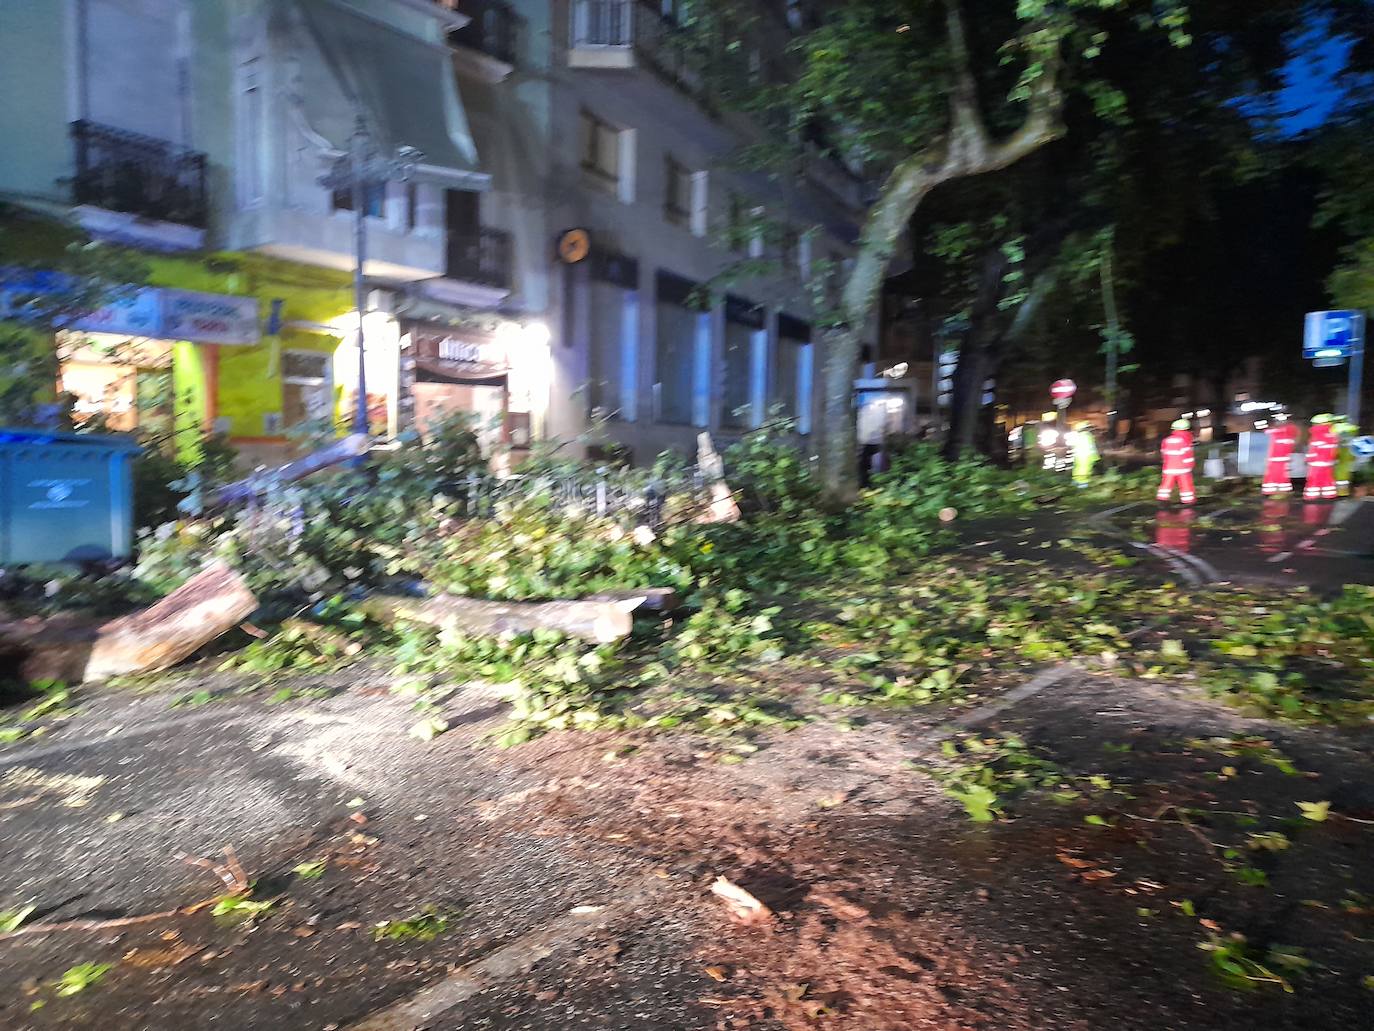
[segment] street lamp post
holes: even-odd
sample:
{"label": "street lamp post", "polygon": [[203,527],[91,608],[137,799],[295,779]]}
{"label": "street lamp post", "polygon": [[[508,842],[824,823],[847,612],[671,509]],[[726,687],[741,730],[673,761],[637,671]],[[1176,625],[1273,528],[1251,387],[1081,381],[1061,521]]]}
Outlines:
{"label": "street lamp post", "polygon": [[319,179],[320,184],[333,191],[348,190],[353,208],[355,257],[354,278],[355,304],[358,318],[357,337],[358,366],[356,400],[353,416],[353,432],[367,434],[369,430],[365,362],[364,317],[367,306],[365,267],[367,252],[366,218],[368,197],[371,191],[385,186],[389,181],[408,181],[423,158],[422,152],[412,147],[399,147],[392,157],[379,154],[363,119],[360,115],[349,143],[348,153],[337,159],[332,169]]}
{"label": "street lamp post", "polygon": [[1120,334],[1120,324],[1115,291],[1113,272],[1114,229],[1113,234],[1108,236],[1099,266],[1105,318],[1106,353],[1105,400],[1107,412],[1106,438],[1107,442],[1115,442],[1118,417],[1118,385]]}

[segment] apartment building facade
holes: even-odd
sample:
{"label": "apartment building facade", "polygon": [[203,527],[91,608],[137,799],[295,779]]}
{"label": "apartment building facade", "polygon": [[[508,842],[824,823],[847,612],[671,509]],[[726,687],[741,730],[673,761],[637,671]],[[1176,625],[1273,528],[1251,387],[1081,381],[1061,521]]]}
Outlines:
{"label": "apartment building facade", "polygon": [[[216,427],[254,458],[280,453],[290,426],[355,404],[359,326],[364,330],[368,415],[376,432],[391,434],[453,412],[477,415],[488,443],[521,450],[538,437],[578,438],[600,414],[606,438],[646,462],[664,447],[690,448],[700,428],[728,437],[759,424],[771,406],[781,406],[805,436],[815,423],[817,356],[805,277],[812,262],[849,257],[858,184],[820,161],[806,183],[784,186],[725,168],[748,128],[718,114],[672,44],[676,3],[633,0],[95,0],[16,0],[0,10],[0,85],[16,102],[0,114],[0,132],[25,144],[0,155],[0,199],[13,211],[57,219],[88,236],[123,243],[150,255],[149,287],[67,331],[63,387],[81,396],[78,411],[101,412],[126,429],[171,409],[181,421]],[[364,193],[369,294],[360,315],[349,291],[355,211],[353,194],[320,184],[355,145],[360,128],[382,157],[408,146],[421,152],[410,177],[371,183]],[[729,222],[760,209],[795,228],[774,274],[707,291],[722,269],[769,246],[759,238],[733,254],[719,242]]]}
{"label": "apartment building facade", "polygon": [[[583,410],[603,413],[610,438],[646,460],[664,448],[688,449],[703,428],[726,440],[761,424],[772,409],[793,418],[804,440],[818,421],[820,363],[807,280],[823,262],[844,263],[852,254],[860,185],[838,169],[817,160],[812,175],[793,183],[733,168],[730,161],[751,137],[748,123],[714,110],[711,95],[682,54],[675,30],[685,8],[681,0],[572,0],[552,5],[552,88],[549,215],[557,236],[586,232],[587,257],[556,266],[550,292],[559,299],[555,381],[566,391],[581,389]],[[773,36],[758,39],[760,68],[785,45],[787,4],[769,4]],[[755,276],[738,275],[740,259],[767,259]],[[756,235],[739,233],[741,224],[760,227]]]}

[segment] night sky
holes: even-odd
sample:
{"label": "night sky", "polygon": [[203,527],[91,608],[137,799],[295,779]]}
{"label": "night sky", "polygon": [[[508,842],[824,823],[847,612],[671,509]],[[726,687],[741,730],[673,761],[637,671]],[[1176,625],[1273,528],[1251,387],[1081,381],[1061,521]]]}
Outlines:
{"label": "night sky", "polygon": [[1329,37],[1323,29],[1316,28],[1295,39],[1293,46],[1295,55],[1285,72],[1286,86],[1279,94],[1277,102],[1281,131],[1286,135],[1296,135],[1320,125],[1331,115],[1345,95],[1336,81],[1346,64],[1353,41],[1342,37]]}

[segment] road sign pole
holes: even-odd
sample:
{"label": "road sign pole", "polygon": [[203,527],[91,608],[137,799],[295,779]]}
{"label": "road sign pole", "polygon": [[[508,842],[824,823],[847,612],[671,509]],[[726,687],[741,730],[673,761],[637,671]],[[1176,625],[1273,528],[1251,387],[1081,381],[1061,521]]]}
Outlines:
{"label": "road sign pole", "polygon": [[1360,416],[1363,364],[1363,345],[1352,352],[1350,359],[1350,364],[1346,410],[1346,420],[1352,424],[1358,426]]}

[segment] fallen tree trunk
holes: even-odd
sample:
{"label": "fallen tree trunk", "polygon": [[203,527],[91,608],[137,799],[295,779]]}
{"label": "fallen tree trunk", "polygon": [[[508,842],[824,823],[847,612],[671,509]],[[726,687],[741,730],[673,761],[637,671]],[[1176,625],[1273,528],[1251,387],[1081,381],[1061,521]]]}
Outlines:
{"label": "fallen tree trunk", "polygon": [[327,447],[272,470],[261,471],[249,477],[218,488],[205,504],[211,509],[221,508],[247,500],[260,491],[266,483],[289,483],[297,481],[323,469],[365,454],[371,445],[367,434],[350,434]]}
{"label": "fallen tree trunk", "polygon": [[670,613],[677,610],[681,605],[681,599],[677,591],[672,588],[656,587],[636,590],[611,591],[588,596],[581,600],[599,602],[621,602],[633,599],[638,601],[636,612]]}
{"label": "fallen tree trunk", "polygon": [[361,610],[372,618],[384,622],[407,621],[440,628],[487,636],[526,632],[537,629],[552,629],[596,643],[608,643],[624,638],[631,632],[634,612],[644,604],[646,595],[638,594],[612,600],[578,600],[543,602],[494,601],[442,594],[420,599],[386,595],[373,596],[360,603]]}
{"label": "fallen tree trunk", "polygon": [[138,612],[99,624],[85,623],[72,618],[32,619],[0,623],[0,653],[17,655],[19,672],[28,681],[54,680],[72,684],[124,675],[157,672],[177,664],[251,615],[258,607],[258,601],[237,572],[222,563],[213,563],[165,598]]}

